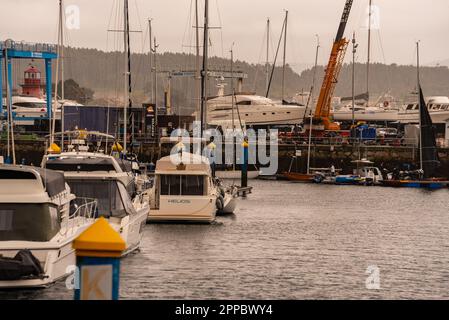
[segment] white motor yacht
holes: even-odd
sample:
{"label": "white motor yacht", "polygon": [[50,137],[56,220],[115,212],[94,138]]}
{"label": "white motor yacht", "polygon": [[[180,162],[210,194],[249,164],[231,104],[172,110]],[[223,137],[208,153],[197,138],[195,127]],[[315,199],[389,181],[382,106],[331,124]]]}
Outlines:
{"label": "white motor yacht", "polygon": [[0,288],[46,287],[52,283],[69,275],[69,266],[75,265],[75,253],[72,247],[72,241],[83,231],[94,222],[94,216],[96,209],[96,202],[88,199],[76,199],[66,182],[62,173],[39,168],[23,166],[1,165],[0,170]]}
{"label": "white motor yacht", "polygon": [[[379,107],[369,107],[358,105],[354,106],[354,117],[355,121],[378,122],[386,121],[389,122],[394,122],[398,121],[398,110]],[[345,106],[333,112],[333,116],[334,120],[339,121],[352,121],[353,110],[352,106]]]}
{"label": "white motor yacht", "polygon": [[[261,126],[284,125],[293,125],[301,123],[303,121],[305,110],[305,106],[275,104],[271,99],[251,94],[242,94],[235,94],[234,119],[235,123],[243,122],[248,126]],[[207,123],[212,124],[232,120],[233,108],[232,95],[223,95],[208,100],[207,107]]]}
{"label": "white motor yacht", "polygon": [[108,138],[111,142],[115,142],[114,137],[96,132],[76,131],[65,132],[66,137],[69,137],[69,150],[61,153],[44,155],[41,167],[62,171],[74,194],[78,197],[87,197],[96,199],[98,203],[98,215],[107,218],[112,227],[121,235],[126,244],[126,249],[123,255],[130,253],[139,247],[145,224],[150,210],[148,190],[137,191],[135,177],[132,172],[131,165],[128,161],[106,154],[101,150],[91,150],[86,140],[89,137],[98,142],[102,139]]}
{"label": "white motor yacht", "polygon": [[[35,124],[34,119],[45,118],[48,116],[47,111],[47,107],[46,100],[37,97],[29,96],[12,96],[12,111],[15,117],[15,125],[26,126],[30,126]],[[56,120],[61,120],[61,108],[63,105],[70,106],[81,106],[81,104],[71,100],[58,100],[55,112],[54,112]],[[3,111],[6,115],[7,109],[6,97],[3,100]]]}
{"label": "white motor yacht", "polygon": [[[449,119],[449,98],[442,96],[440,97],[430,97],[426,98],[427,107],[433,123],[446,123]],[[419,123],[419,103],[411,103],[406,105],[399,111],[398,120],[402,123]]]}
{"label": "white motor yacht", "polygon": [[181,153],[161,158],[156,164],[154,183],[151,193],[151,210],[148,219],[150,222],[159,221],[196,222],[209,223],[215,220],[219,198],[219,191],[213,180],[209,161],[206,157],[186,152]]}

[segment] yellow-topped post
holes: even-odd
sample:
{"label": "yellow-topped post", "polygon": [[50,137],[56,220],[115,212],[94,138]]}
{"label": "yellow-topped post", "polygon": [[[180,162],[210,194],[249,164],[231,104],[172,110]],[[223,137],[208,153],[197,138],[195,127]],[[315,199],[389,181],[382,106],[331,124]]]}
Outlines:
{"label": "yellow-topped post", "polygon": [[248,167],[248,146],[249,148],[248,138],[246,135],[242,144],[243,150],[243,161],[241,173],[241,187],[243,187],[243,188],[248,186],[248,173],[247,175]]}
{"label": "yellow-topped post", "polygon": [[84,231],[74,240],[72,245],[76,252],[76,257],[78,276],[76,280],[78,284],[75,289],[75,300],[118,300],[119,292],[120,258],[126,247],[126,243],[116,231],[111,227],[106,219],[101,217],[91,226]]}

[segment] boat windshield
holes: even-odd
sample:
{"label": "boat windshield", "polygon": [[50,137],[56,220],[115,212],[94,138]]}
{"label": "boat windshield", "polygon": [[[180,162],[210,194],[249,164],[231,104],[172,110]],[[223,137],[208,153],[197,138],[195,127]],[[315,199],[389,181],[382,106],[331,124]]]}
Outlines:
{"label": "boat windshield", "polygon": [[49,241],[57,234],[61,227],[60,224],[60,216],[57,207],[46,204],[14,203],[2,203],[0,206],[0,241],[31,241],[44,242]]}
{"label": "boat windshield", "polygon": [[67,181],[73,194],[74,193],[77,197],[97,199],[98,216],[109,217],[122,217],[126,216],[127,212],[131,213],[130,208],[132,205],[128,203],[130,201],[126,193],[126,189],[116,181],[106,180],[102,181],[86,179],[71,179]]}
{"label": "boat windshield", "polygon": [[42,102],[18,102],[14,103],[14,106],[18,107],[35,108],[41,109],[45,109],[47,108],[46,103]]}
{"label": "boat windshield", "polygon": [[160,195],[165,195],[188,196],[204,196],[204,191],[205,176],[197,175],[160,175]]}

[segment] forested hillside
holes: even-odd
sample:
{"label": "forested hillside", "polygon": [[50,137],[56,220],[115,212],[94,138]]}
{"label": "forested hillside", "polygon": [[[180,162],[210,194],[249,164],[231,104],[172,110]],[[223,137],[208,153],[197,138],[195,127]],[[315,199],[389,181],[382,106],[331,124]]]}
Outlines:
{"label": "forested hillside", "polygon": [[[105,52],[94,49],[74,48],[67,48],[65,54],[65,79],[74,79],[80,86],[93,90],[95,94],[92,103],[103,104],[121,104],[124,88],[124,69],[125,61],[123,53],[117,52]],[[371,68],[370,91],[373,96],[388,92],[399,99],[405,99],[416,86],[416,68],[412,66],[373,64]],[[141,54],[132,54],[132,61],[133,103],[137,104],[150,101],[152,82],[150,75],[149,56]],[[171,82],[172,96],[172,104],[176,112],[186,114],[192,112],[195,101],[195,85],[193,79],[185,78],[173,78]],[[423,88],[426,95],[442,95],[449,96],[449,69],[446,65],[437,67],[423,67],[421,71]],[[265,66],[252,64],[241,61],[235,61],[234,69],[247,73],[249,78],[244,81],[243,90],[255,92],[261,95],[265,95],[266,80]],[[156,56],[158,72],[174,70],[195,70],[195,56],[178,53],[164,53]],[[285,90],[287,98],[301,91],[309,91],[313,75],[313,70],[307,70],[298,75],[288,66],[286,72],[286,86]],[[351,96],[351,85],[352,65],[345,65],[342,70],[336,90],[336,96]],[[366,92],[366,65],[356,64],[356,87],[357,93]],[[275,71],[270,93],[270,97],[278,99],[281,95],[281,82],[282,70],[278,66]],[[167,87],[168,83],[167,73],[158,73],[158,98],[159,104],[163,102],[164,91]],[[217,70],[230,70],[230,61],[219,58],[210,58],[210,68]],[[209,95],[216,95],[218,79],[210,79],[209,88]],[[325,67],[321,66],[317,69],[318,81],[316,90],[319,90]],[[22,75],[22,71],[29,62],[21,62],[16,68],[16,74]],[[231,87],[229,83],[225,90],[230,91]],[[37,60],[36,64],[43,70],[42,66]]]}

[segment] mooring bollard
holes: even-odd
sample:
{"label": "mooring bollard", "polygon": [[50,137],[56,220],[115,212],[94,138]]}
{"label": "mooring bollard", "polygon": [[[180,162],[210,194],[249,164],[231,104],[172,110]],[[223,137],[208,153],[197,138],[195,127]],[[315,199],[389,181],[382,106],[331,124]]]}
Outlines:
{"label": "mooring bollard", "polygon": [[[249,146],[248,141],[248,137],[245,136],[244,140],[242,144],[243,150],[243,162],[241,174],[241,186],[242,188],[246,188],[248,185],[248,181],[247,183],[248,177],[248,173],[247,175],[248,167],[248,148]],[[243,194],[246,195],[246,192]]]}
{"label": "mooring bollard", "polygon": [[76,260],[78,275],[74,280],[79,282],[75,288],[75,300],[119,300],[120,257],[126,246],[125,242],[117,232],[111,227],[106,219],[101,216],[96,222],[77,237],[73,243],[73,247],[76,251]]}

